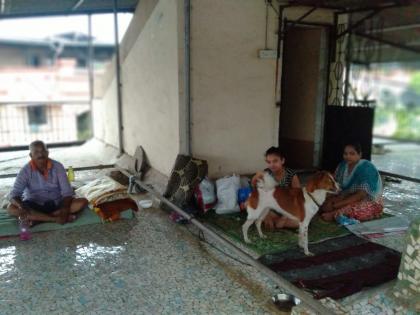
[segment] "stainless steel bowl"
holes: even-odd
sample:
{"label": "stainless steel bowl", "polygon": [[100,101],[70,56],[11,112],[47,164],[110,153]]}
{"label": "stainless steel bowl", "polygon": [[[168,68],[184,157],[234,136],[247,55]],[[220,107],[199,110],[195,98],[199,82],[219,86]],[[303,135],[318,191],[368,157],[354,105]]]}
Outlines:
{"label": "stainless steel bowl", "polygon": [[282,293],[276,295],[272,297],[272,299],[274,303],[277,307],[278,308],[283,311],[289,311],[295,306],[301,303],[301,300],[293,295],[289,294]]}

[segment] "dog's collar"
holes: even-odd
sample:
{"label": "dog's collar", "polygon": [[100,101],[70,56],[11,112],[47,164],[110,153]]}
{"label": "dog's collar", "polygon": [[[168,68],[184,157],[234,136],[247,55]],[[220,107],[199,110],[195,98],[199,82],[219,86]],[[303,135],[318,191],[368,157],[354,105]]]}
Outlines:
{"label": "dog's collar", "polygon": [[321,206],[317,201],[312,194],[313,193],[307,192],[310,197],[319,209]]}

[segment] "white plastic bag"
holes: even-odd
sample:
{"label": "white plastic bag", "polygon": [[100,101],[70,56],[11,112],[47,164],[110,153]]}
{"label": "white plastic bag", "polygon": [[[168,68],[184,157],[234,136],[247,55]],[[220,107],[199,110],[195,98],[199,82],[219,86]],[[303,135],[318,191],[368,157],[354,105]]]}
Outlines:
{"label": "white plastic bag", "polygon": [[217,214],[223,214],[239,212],[240,210],[237,201],[237,192],[240,187],[240,177],[236,175],[232,175],[234,176],[225,177],[217,180],[216,182],[217,196],[218,202],[215,209]]}
{"label": "white plastic bag", "polygon": [[216,195],[214,186],[213,182],[212,182],[206,177],[199,184],[194,192],[194,195],[198,206],[200,210],[204,213],[213,208],[216,202]]}

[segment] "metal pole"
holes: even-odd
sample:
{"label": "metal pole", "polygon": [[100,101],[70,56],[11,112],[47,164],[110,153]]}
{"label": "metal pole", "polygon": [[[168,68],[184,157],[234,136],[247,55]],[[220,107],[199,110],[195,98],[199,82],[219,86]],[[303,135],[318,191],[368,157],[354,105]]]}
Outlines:
{"label": "metal pole", "polygon": [[[346,65],[345,69],[346,69],[344,84],[343,107],[344,106],[348,106],[349,86],[351,62],[351,55],[350,57],[351,51],[351,46],[352,34],[351,30],[348,34],[346,50]],[[351,13],[349,16],[349,25],[351,22]]]}
{"label": "metal pole", "polygon": [[185,105],[186,114],[185,112],[186,120],[186,139],[187,143],[186,147],[188,156],[192,154],[192,145],[191,122],[191,93],[190,89],[191,85],[190,78],[190,60],[191,56],[190,49],[190,35],[191,26],[190,28],[191,18],[191,5],[190,0],[184,0],[184,82]]}
{"label": "metal pole", "polygon": [[92,17],[90,13],[88,16],[88,65],[89,87],[89,95],[90,117],[90,127],[91,135],[93,135],[93,109],[94,87],[94,83],[93,64],[94,60],[92,40]]}
{"label": "metal pole", "polygon": [[123,130],[122,103],[122,97],[121,86],[122,88],[121,79],[121,72],[120,59],[119,42],[118,27],[117,4],[117,0],[114,0],[113,3],[114,25],[115,50],[116,77],[117,85],[117,100],[118,120],[118,124],[119,150],[120,154],[124,153],[123,136]]}
{"label": "metal pole", "polygon": [[281,100],[281,95],[282,91],[281,90],[281,77],[282,71],[280,71],[280,64],[282,56],[282,50],[281,52],[283,41],[283,12],[285,7],[280,5],[279,9],[278,20],[277,41],[277,52],[276,67],[275,88],[276,106],[280,106]]}
{"label": "metal pole", "polygon": [[135,183],[185,218],[198,228],[210,236],[214,240],[230,249],[234,253],[258,270],[262,272],[271,279],[279,286],[300,299],[303,302],[313,310],[322,315],[335,314],[331,310],[327,308],[318,301],[312,298],[309,294],[302,290],[301,290],[273,271],[240,249],[229,239],[215,232],[210,228],[204,225],[192,216],[187,213],[167,199],[156,192],[137,178],[123,169],[119,168],[117,169],[130,178],[130,184]]}

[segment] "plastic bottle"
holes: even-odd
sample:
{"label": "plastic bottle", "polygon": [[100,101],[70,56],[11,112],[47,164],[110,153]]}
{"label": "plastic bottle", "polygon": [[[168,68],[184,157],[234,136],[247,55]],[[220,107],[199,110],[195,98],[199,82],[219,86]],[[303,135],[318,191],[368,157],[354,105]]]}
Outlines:
{"label": "plastic bottle", "polygon": [[20,238],[23,241],[30,240],[31,238],[31,234],[29,226],[29,221],[24,218],[19,218],[19,222]]}
{"label": "plastic bottle", "polygon": [[69,181],[72,182],[75,180],[75,176],[74,171],[72,166],[70,166],[68,167],[67,176]]}

